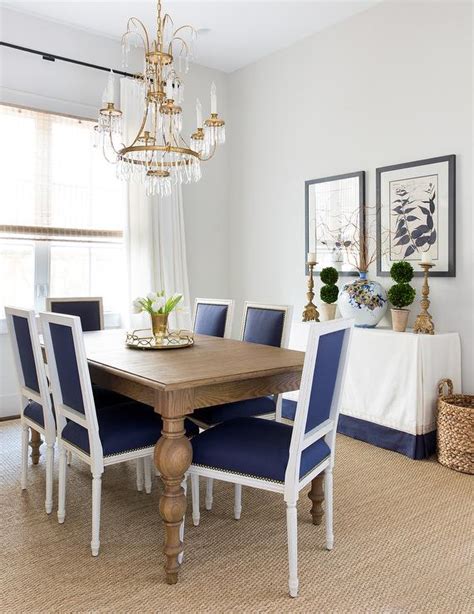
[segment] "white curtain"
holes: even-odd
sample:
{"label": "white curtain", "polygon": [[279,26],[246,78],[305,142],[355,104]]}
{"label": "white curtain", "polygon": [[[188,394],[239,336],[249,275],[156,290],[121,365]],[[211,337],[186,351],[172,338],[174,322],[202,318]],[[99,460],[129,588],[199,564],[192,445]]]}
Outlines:
{"label": "white curtain", "polygon": [[[126,325],[136,328],[149,327],[149,319],[145,313],[138,316],[130,314],[132,300],[149,292],[164,290],[167,296],[177,293],[183,294],[184,298],[178,309],[170,316],[170,327],[175,328],[191,328],[191,315],[186,254],[182,191],[181,186],[175,186],[170,197],[146,196],[144,185],[132,181],[128,188],[127,219],[125,238],[128,273],[128,294],[129,304],[125,319]],[[144,109],[144,97],[143,86],[138,82],[128,77],[120,80],[120,107],[123,113],[124,129],[124,141],[127,145],[133,140],[140,126]]]}

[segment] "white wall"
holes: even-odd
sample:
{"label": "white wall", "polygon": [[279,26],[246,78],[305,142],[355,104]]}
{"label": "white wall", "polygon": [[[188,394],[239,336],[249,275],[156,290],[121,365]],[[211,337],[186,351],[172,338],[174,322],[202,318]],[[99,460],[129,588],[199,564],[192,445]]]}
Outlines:
{"label": "white wall", "polygon": [[[453,153],[457,154],[457,278],[434,278],[431,284],[432,311],[438,331],[460,331],[462,341],[464,390],[474,391],[472,163],[472,5],[468,2],[386,2],[230,75],[229,95],[231,104],[229,139],[232,167],[230,192],[231,287],[238,302],[247,299],[294,304],[297,319],[305,301],[306,280],[304,276],[304,180],[360,170],[367,170],[368,205],[375,205],[375,167]],[[390,281],[383,277],[381,281],[387,287]]]}
{"label": "white wall", "polygon": [[[184,187],[185,221],[187,240],[187,254],[191,296],[228,296],[227,226],[228,222],[227,193],[228,150],[224,147],[218,152],[213,160],[202,165],[203,176],[199,184]],[[52,112],[62,113],[95,119],[107,78],[107,73],[58,61],[48,62],[37,56],[0,46],[0,101]],[[0,10],[1,40],[23,46],[121,70],[121,49],[119,41],[3,8]],[[184,134],[191,134],[195,129],[195,98],[200,97],[204,113],[210,113],[209,91],[213,80],[218,88],[220,114],[226,116],[226,75],[218,71],[194,65],[185,80]],[[17,413],[19,400],[7,336],[0,333],[0,417]]]}

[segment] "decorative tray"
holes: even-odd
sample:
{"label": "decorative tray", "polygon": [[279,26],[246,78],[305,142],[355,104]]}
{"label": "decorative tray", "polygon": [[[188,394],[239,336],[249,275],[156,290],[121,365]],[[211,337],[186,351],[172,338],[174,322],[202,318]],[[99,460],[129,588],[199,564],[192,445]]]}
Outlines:
{"label": "decorative tray", "polygon": [[192,331],[182,330],[169,331],[165,336],[160,339],[153,335],[151,329],[137,329],[127,333],[125,342],[127,346],[134,349],[153,350],[178,349],[194,346],[194,334]]}

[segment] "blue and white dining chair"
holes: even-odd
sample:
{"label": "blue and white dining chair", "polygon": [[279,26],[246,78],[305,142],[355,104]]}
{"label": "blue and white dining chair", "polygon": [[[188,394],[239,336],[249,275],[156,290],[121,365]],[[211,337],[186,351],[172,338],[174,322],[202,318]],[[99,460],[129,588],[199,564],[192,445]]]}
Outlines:
{"label": "blue and white dining chair", "polygon": [[46,488],[45,507],[48,514],[52,511],[54,448],[56,436],[56,428],[55,421],[42,353],[39,341],[35,311],[9,307],[5,307],[6,320],[17,374],[22,398],[21,421],[22,436],[21,451],[21,490],[27,489],[28,455],[29,432],[30,428],[42,434],[46,444]]}
{"label": "blue and white dining chair", "polygon": [[46,297],[46,312],[60,313],[68,315],[80,316],[82,328],[83,332],[90,331],[104,330],[104,323],[103,302],[102,297],[68,297],[64,298],[50,297]]}
{"label": "blue and white dining chair", "polygon": [[[104,329],[104,320],[103,301],[102,297],[46,297],[46,311],[51,312],[80,317],[83,332],[99,331]],[[93,390],[96,406],[110,405],[130,401],[131,399],[102,387],[97,386],[93,383]],[[137,490],[142,491],[144,487],[147,493],[151,493],[151,460],[140,458],[136,460],[137,478]]]}
{"label": "blue and white dining chair", "polygon": [[306,353],[294,426],[257,418],[239,418],[224,422],[194,437],[191,442],[193,447],[193,462],[189,470],[192,482],[193,524],[199,523],[199,475],[283,494],[287,510],[289,574],[289,593],[294,598],[298,592],[297,553],[297,501],[301,490],[319,474],[324,473],[325,501],[326,548],[331,551],[334,543],[333,528],[333,469],[335,458],[335,442],[341,397],[353,324],[352,320],[338,320],[329,322],[312,324]]}
{"label": "blue and white dining chair", "polygon": [[[292,316],[292,307],[287,305],[273,305],[257,303],[247,301],[244,305],[244,311],[240,336],[242,341],[278,347],[287,347]],[[210,428],[224,421],[239,417],[262,416],[273,418],[281,411],[281,395],[261,397],[200,409],[192,414],[191,419],[202,429]],[[234,515],[236,519],[240,518],[242,493],[241,485],[237,484],[235,488]],[[213,479],[208,479],[206,483],[206,494],[205,505],[207,510],[212,509],[213,499]]]}
{"label": "blue and white dining chair", "polygon": [[233,318],[234,301],[229,299],[217,299],[195,298],[193,326],[194,333],[224,338],[229,338],[231,333]]}
{"label": "blue and white dining chair", "polygon": [[71,452],[90,466],[92,477],[92,532],[91,549],[93,557],[98,555],[100,545],[99,541],[102,473],[107,465],[148,457],[152,454],[156,442],[161,436],[162,422],[160,416],[150,407],[133,401],[106,407],[97,412],[93,393],[85,350],[80,317],[49,313],[40,314],[51,380],[56,417],[59,454],[58,521],[63,524],[65,517],[67,452]]}

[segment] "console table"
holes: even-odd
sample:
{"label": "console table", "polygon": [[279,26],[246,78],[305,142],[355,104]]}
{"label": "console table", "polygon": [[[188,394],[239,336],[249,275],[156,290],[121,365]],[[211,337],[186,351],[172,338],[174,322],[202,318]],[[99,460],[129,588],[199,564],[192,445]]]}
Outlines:
{"label": "console table", "polygon": [[[411,332],[399,333],[387,328],[364,329],[355,327],[352,341],[339,421],[338,432],[375,445],[402,453],[414,459],[426,458],[436,451],[436,418],[437,384],[442,378],[451,378],[455,390],[461,391],[461,356],[459,333],[444,333],[433,335],[418,335]],[[293,349],[306,349],[308,329],[307,323],[293,323],[289,347]],[[298,393],[285,393],[283,404],[283,416],[289,418],[293,412]]]}

